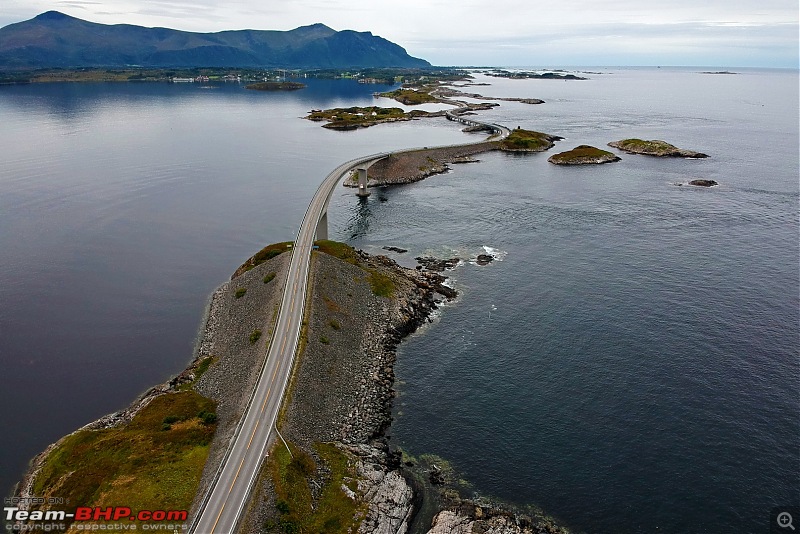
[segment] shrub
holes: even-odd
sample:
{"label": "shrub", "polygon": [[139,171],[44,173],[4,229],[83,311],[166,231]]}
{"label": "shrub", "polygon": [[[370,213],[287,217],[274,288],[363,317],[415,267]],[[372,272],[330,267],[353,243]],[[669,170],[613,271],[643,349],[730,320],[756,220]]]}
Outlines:
{"label": "shrub", "polygon": [[210,412],[203,410],[198,413],[198,417],[202,420],[203,424],[208,425],[214,424],[217,420],[217,414],[214,412]]}
{"label": "shrub", "polygon": [[234,296],[238,299],[242,297],[246,293],[247,289],[248,288],[241,287],[236,290]]}
{"label": "shrub", "polygon": [[255,344],[260,338],[262,334],[261,330],[260,329],[256,329],[251,334],[250,333],[249,340],[251,344]]}
{"label": "shrub", "polygon": [[341,325],[338,320],[334,319],[331,319],[328,324],[332,328],[337,331],[341,329]]}
{"label": "shrub", "polygon": [[268,283],[273,280],[276,276],[276,274],[275,272],[271,272],[266,275],[265,275],[263,279],[263,283]]}

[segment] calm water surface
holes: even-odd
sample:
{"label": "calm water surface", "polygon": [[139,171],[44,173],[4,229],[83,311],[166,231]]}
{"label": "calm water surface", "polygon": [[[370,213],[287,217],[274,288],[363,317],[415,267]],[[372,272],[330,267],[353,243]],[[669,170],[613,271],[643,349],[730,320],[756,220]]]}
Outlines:
{"label": "calm water surface", "polygon": [[[562,168],[547,164],[545,155],[483,154],[481,161],[417,184],[381,190],[361,204],[345,189],[332,200],[332,236],[374,252],[389,244],[411,249],[400,261],[422,253],[471,257],[489,247],[501,260],[483,268],[469,263],[450,273],[463,297],[400,348],[394,440],[415,454],[430,452],[449,458],[480,493],[539,505],[577,530],[592,532],[766,532],[770,507],[800,501],[800,385],[798,381],[798,73],[747,70],[736,76],[700,75],[694,70],[607,70],[585,82],[485,79],[492,86],[473,89],[487,95],[543,98],[546,105],[506,103],[481,117],[564,136],[556,150],[632,137],[659,138],[713,155],[709,160],[661,160],[623,155],[623,162],[591,168]],[[314,189],[328,171],[349,157],[397,147],[444,144],[477,138],[442,120],[381,126],[352,133],[331,132],[297,118],[312,108],[372,104],[373,86],[320,81],[293,94],[255,94],[232,85],[208,89],[186,85],[54,85],[0,88],[0,248],[0,343],[2,427],[2,484],[9,489],[31,456],[65,433],[125,404],[146,388],[180,370],[189,358],[208,294],[261,244],[292,238]],[[716,179],[722,185],[708,190],[675,185],[696,178]]]}

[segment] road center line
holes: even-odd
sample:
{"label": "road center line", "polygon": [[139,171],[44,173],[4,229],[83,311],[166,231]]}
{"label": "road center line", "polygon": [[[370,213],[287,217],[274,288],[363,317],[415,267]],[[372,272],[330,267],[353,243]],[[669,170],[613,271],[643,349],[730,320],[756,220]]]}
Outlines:
{"label": "road center line", "polygon": [[259,419],[256,424],[254,428],[253,432],[250,439],[248,443],[247,449],[249,449],[255,435],[257,429],[260,423],[260,419]]}
{"label": "road center line", "polygon": [[219,521],[223,511],[226,503],[224,501],[214,524],[211,530],[210,534],[214,534],[213,533]]}
{"label": "road center line", "polygon": [[233,480],[229,489],[229,495],[235,483],[238,478],[238,476],[244,462],[245,457],[242,457],[239,468],[238,468]]}

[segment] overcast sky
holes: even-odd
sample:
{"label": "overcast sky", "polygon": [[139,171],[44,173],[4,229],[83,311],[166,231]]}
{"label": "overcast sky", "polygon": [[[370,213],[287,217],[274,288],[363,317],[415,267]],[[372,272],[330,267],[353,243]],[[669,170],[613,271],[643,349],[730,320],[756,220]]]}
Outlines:
{"label": "overcast sky", "polygon": [[424,58],[436,65],[554,66],[595,66],[650,65],[798,67],[798,0],[665,0],[657,3],[639,0],[479,0],[406,0],[399,2],[377,0],[0,0],[0,26],[29,19],[44,11],[57,10],[79,18],[107,24],[124,23],[206,32],[234,29],[288,29],[319,22],[338,30],[370,31],[402,46],[413,56]]}

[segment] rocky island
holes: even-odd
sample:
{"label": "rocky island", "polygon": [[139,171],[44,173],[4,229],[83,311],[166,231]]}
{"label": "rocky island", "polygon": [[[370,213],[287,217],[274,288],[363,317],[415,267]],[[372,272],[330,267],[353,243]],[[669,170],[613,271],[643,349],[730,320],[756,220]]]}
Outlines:
{"label": "rocky island", "polygon": [[610,152],[587,145],[580,145],[574,149],[556,154],[548,158],[548,162],[558,165],[574,165],[601,164],[613,162],[622,160],[621,158]]}
{"label": "rocky island", "polygon": [[711,187],[719,185],[715,180],[703,179],[696,179],[688,182],[689,185],[701,187]]}
{"label": "rocky island", "polygon": [[305,118],[312,121],[328,121],[323,127],[336,130],[350,130],[370,127],[378,124],[402,121],[409,121],[420,117],[443,116],[445,112],[437,112],[431,113],[419,110],[413,110],[408,112],[396,107],[388,108],[373,106],[367,107],[334,108],[326,110],[312,110]]}
{"label": "rocky island", "polygon": [[573,74],[568,74],[561,71],[549,71],[541,73],[526,71],[518,71],[494,70],[486,73],[487,76],[514,79],[540,79],[563,80],[587,80],[587,78],[578,76]]}
{"label": "rocky island", "polygon": [[540,152],[548,150],[554,146],[555,141],[563,140],[563,138],[558,136],[522,129],[518,127],[505,139],[499,143],[499,149],[512,152]]}
{"label": "rocky island", "polygon": [[663,157],[702,158],[708,158],[707,154],[702,153],[689,150],[680,149],[673,145],[664,141],[658,140],[645,140],[633,138],[608,143],[607,145],[629,153]]}

